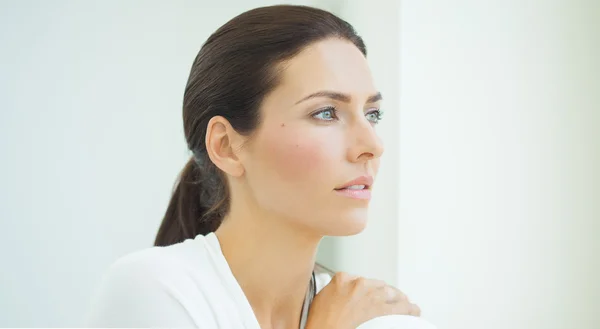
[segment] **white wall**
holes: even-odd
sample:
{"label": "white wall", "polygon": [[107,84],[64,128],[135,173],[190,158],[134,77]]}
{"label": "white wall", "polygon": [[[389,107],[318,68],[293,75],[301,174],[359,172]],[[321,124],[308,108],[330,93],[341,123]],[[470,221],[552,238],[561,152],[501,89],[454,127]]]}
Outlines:
{"label": "white wall", "polygon": [[125,253],[152,245],[154,236],[168,201],[176,176],[188,158],[181,124],[181,105],[184,88],[192,61],[208,35],[227,20],[248,9],[278,1],[117,1],[4,1],[0,3],[0,110],[0,213],[2,238],[0,242],[0,326],[80,326],[92,292],[101,274],[111,262]]}
{"label": "white wall", "polygon": [[442,328],[514,328],[598,328],[600,321],[600,243],[597,236],[600,230],[600,2],[590,1],[403,1],[400,13],[400,140],[397,150],[400,155],[399,266],[399,281],[416,292],[428,318]]}

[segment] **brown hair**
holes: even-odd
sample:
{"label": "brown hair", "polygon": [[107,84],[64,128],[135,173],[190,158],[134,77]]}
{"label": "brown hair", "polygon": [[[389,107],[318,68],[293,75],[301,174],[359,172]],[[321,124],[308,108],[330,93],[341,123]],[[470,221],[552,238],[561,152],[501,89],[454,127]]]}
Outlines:
{"label": "brown hair", "polygon": [[226,177],[209,159],[205,145],[205,137],[209,120],[215,116],[222,116],[227,119],[235,130],[241,134],[248,135],[257,127],[260,119],[259,108],[263,99],[278,83],[277,64],[293,57],[310,44],[331,37],[349,40],[366,56],[366,46],[349,23],[326,11],[306,6],[278,5],[249,10],[233,18],[211,35],[201,48],[193,64],[184,94],[183,111],[184,130],[187,144],[193,155],[180,174],[174,189],[173,194],[156,237],[155,246],[165,246],[177,243],[200,234],[205,235],[217,229],[229,208],[229,193]]}

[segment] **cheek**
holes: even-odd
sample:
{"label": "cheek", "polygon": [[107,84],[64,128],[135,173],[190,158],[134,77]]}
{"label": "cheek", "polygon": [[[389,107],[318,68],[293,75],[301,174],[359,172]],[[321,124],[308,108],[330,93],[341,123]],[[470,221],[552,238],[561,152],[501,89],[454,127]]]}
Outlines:
{"label": "cheek", "polygon": [[265,140],[264,144],[264,159],[268,162],[266,165],[272,173],[287,182],[299,185],[309,184],[314,186],[316,180],[332,176],[336,167],[335,164],[339,162],[339,150],[335,150],[335,144],[330,140],[323,138],[318,134],[311,134],[304,131],[294,131],[291,129],[281,129],[280,133]]}
{"label": "cheek", "polygon": [[256,144],[257,150],[256,164],[254,168],[264,182],[269,182],[273,188],[278,188],[279,192],[286,191],[295,192],[310,190],[312,195],[319,194],[319,191],[329,191],[332,187],[332,182],[340,168],[340,164],[344,159],[343,154],[344,150],[342,136],[334,130],[322,127],[314,127],[303,124],[293,124],[282,126],[278,124],[270,129],[263,130]]}
{"label": "cheek", "polygon": [[345,136],[342,131],[329,127],[309,127],[300,124],[296,130],[291,127],[280,128],[261,132],[252,148],[252,157],[247,157],[249,166],[246,177],[254,198],[262,208],[313,228],[325,235],[348,235],[357,233],[364,228],[367,216],[366,207],[361,203],[358,207],[355,201],[348,201],[337,196],[333,190],[343,179],[347,179],[349,175],[344,175],[344,168],[347,167],[346,160]]}

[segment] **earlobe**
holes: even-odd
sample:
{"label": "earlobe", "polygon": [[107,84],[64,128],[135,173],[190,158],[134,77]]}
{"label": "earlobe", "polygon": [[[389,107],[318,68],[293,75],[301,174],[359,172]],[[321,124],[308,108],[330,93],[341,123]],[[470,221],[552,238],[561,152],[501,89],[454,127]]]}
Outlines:
{"label": "earlobe", "polygon": [[208,156],[215,165],[224,172],[235,177],[241,176],[244,172],[243,166],[236,153],[237,148],[235,147],[234,143],[238,138],[237,134],[226,118],[219,116],[214,116],[208,123],[205,141]]}

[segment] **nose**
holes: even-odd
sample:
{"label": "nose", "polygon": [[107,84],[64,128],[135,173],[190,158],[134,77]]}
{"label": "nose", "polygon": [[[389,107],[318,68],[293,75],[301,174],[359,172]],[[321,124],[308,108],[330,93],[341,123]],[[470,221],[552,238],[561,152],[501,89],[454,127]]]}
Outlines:
{"label": "nose", "polygon": [[372,123],[367,120],[358,120],[361,122],[356,122],[352,130],[350,128],[351,142],[351,146],[348,153],[349,161],[352,162],[361,162],[380,158],[384,151],[384,147],[381,138],[378,136]]}

